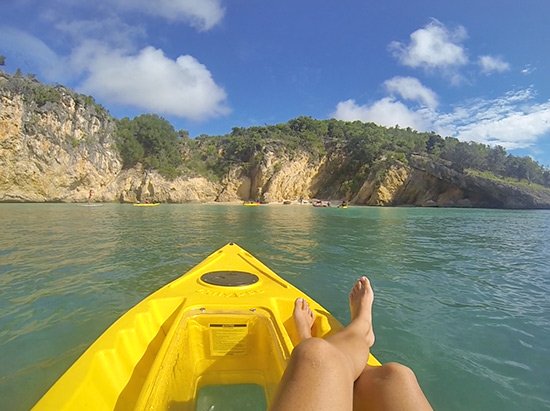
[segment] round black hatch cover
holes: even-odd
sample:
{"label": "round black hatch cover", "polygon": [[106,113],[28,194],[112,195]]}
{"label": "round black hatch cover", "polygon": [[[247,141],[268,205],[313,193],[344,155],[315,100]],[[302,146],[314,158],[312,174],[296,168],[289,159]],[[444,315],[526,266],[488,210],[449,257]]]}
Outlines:
{"label": "round black hatch cover", "polygon": [[241,286],[253,284],[259,281],[259,277],[253,274],[245,272],[237,271],[216,271],[214,272],[210,272],[202,275],[201,280],[208,284],[222,286]]}

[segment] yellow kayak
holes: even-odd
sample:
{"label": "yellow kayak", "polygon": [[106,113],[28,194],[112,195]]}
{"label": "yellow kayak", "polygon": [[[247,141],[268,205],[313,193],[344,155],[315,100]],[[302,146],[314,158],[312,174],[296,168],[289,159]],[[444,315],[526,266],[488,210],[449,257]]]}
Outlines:
{"label": "yellow kayak", "polygon": [[[153,293],[123,315],[100,336],[35,405],[34,410],[155,410],[176,409],[180,410],[249,409],[251,401],[258,409],[266,409],[271,402],[290,355],[298,340],[292,317],[295,298],[306,297],[316,315],[312,335],[323,337],[343,327],[327,310],[278,275],[238,245],[230,243],[215,252],[187,273]],[[371,365],[380,365],[372,355],[367,362]]]}
{"label": "yellow kayak", "polygon": [[159,203],[134,203],[133,206],[136,207],[151,207],[158,206],[161,204]]}

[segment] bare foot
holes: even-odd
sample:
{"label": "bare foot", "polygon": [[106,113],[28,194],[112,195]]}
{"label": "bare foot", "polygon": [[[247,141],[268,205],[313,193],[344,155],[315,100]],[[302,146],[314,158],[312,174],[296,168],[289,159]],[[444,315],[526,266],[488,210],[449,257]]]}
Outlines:
{"label": "bare foot", "polygon": [[295,302],[293,316],[296,326],[300,340],[301,341],[312,337],[311,329],[315,320],[315,316],[306,300],[302,298],[298,298]]}
{"label": "bare foot", "polygon": [[369,347],[370,347],[374,344],[375,338],[372,325],[372,307],[374,299],[374,294],[370,282],[366,276],[361,276],[354,285],[349,295],[349,299],[352,323],[357,324],[357,326],[365,336]]}

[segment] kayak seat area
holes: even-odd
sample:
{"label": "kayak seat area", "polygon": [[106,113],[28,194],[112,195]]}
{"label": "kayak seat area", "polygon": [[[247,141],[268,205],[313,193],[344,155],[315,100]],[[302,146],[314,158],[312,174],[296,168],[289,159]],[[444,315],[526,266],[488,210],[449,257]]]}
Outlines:
{"label": "kayak seat area", "polygon": [[236,310],[210,309],[201,308],[184,311],[176,322],[167,336],[144,385],[144,389],[138,403],[138,409],[163,409],[187,411],[220,409],[229,410],[265,410],[273,398],[290,353],[281,342],[281,331],[277,329],[269,311],[260,308]]}
{"label": "kayak seat area", "polygon": [[256,384],[234,384],[230,385],[204,386],[198,393],[195,411],[210,411],[214,410],[233,411],[263,411],[267,410],[267,406],[266,399],[263,387]]}

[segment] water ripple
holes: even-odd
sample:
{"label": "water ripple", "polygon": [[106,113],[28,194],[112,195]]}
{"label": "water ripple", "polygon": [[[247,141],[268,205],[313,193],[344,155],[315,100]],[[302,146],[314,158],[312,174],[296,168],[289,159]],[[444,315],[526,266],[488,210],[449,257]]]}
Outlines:
{"label": "water ripple", "polygon": [[208,205],[164,205],[150,209],[119,205],[89,208],[72,205],[0,205],[0,222],[4,230],[0,242],[0,395],[7,410],[27,409],[79,354],[114,320],[142,298],[195,265],[215,249],[229,242],[238,243],[328,308],[342,322],[349,321],[347,294],[355,278],[366,273],[371,279],[376,293],[374,319],[377,336],[375,352],[382,361],[402,361],[412,366],[435,408],[449,410],[480,409],[550,409],[550,395],[545,384],[550,380],[550,275],[547,263],[550,259],[550,212],[469,210],[352,208],[343,210],[287,206],[252,207]]}

